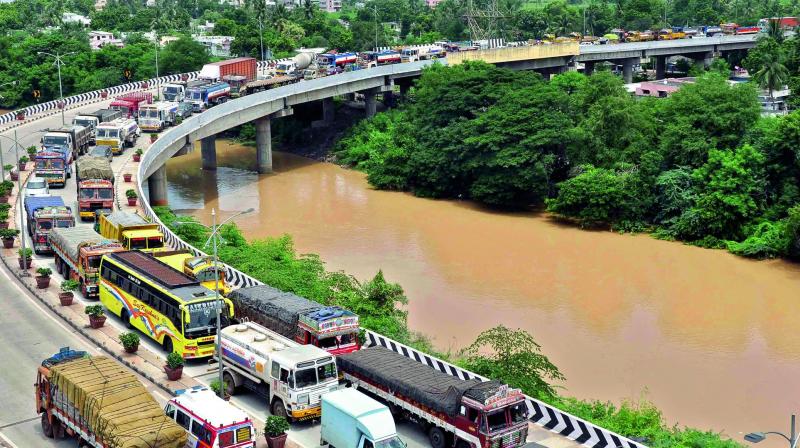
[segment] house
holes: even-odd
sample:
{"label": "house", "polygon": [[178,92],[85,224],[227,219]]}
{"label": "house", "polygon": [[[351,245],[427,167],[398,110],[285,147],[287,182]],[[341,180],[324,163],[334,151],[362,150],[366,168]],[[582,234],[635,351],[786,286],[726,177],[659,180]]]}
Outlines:
{"label": "house", "polygon": [[341,10],[342,4],[341,0],[319,0],[319,9],[329,12],[337,12]]}
{"label": "house", "polygon": [[88,33],[90,46],[94,50],[98,50],[102,47],[108,45],[119,47],[125,46],[122,40],[114,37],[113,33],[100,31],[91,31]]}
{"label": "house", "polygon": [[678,90],[685,84],[695,82],[695,78],[691,77],[684,78],[670,78],[654,81],[648,81],[639,83],[635,90],[635,95],[641,97],[645,96],[662,97],[666,97]]}
{"label": "house", "polygon": [[193,35],[192,38],[197,42],[205,46],[210,55],[217,57],[230,57],[230,46],[234,39],[232,36],[209,36]]}
{"label": "house", "polygon": [[426,0],[426,3],[429,8],[434,8],[442,1],[440,0]]}

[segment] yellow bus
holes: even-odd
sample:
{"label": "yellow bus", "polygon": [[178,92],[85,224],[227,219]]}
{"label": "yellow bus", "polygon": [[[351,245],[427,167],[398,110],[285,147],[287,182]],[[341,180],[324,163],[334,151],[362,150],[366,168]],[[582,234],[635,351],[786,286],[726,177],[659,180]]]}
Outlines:
{"label": "yellow bus", "polygon": [[[135,328],[159,343],[167,353],[175,351],[187,359],[211,356],[214,352],[216,329],[216,301],[214,292],[204,287],[194,279],[141,251],[126,251],[103,255],[100,268],[100,302],[112,313],[117,315],[131,328]],[[222,327],[226,326],[234,316],[231,300],[219,297],[224,302],[221,323]]]}

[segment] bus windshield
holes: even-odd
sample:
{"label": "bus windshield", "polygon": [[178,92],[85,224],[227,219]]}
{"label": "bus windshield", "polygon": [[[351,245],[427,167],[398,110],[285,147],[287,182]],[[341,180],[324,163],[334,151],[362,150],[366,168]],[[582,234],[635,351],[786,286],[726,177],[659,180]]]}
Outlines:
{"label": "bus windshield", "polygon": [[[216,300],[207,300],[207,301],[191,303],[186,306],[189,312],[190,322],[185,324],[185,332],[188,337],[196,337],[216,334]],[[228,320],[225,312],[221,313],[221,327],[228,326]],[[224,301],[222,306],[225,307]]]}

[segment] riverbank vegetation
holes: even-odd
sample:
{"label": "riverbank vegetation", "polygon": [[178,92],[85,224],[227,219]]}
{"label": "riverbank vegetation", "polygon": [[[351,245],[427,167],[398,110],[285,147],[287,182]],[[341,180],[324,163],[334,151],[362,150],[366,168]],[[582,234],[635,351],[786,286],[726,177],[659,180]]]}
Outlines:
{"label": "riverbank vegetation", "polygon": [[[636,402],[626,401],[619,406],[606,402],[579,399],[566,396],[557,383],[565,379],[560,371],[547,357],[531,335],[522,330],[514,330],[499,326],[485,331],[479,335],[473,344],[455,353],[438,353],[425,337],[411,331],[407,324],[407,313],[401,309],[407,299],[401,286],[387,281],[380,270],[371,280],[363,283],[346,273],[327,271],[323,262],[317,254],[297,254],[289,235],[247,242],[234,224],[222,226],[220,233],[224,241],[218,249],[222,261],[268,285],[306,297],[320,303],[345,307],[357,313],[364,327],[456,364],[481,375],[502,381],[521,389],[527,394],[577,416],[628,437],[635,437],[655,448],[672,447],[735,448],[741,446],[714,433],[668,426],[661,412],[644,398]],[[177,222],[197,222],[193,217],[176,215],[167,207],[154,207],[155,211],[163,223],[189,244],[201,248],[210,234],[204,226],[178,225]]]}
{"label": "riverbank vegetation", "polygon": [[729,85],[724,77],[711,71],[666,98],[633,99],[619,78],[606,71],[588,77],[572,71],[545,81],[536,74],[510,71],[478,62],[454,67],[433,66],[418,81],[409,101],[398,108],[359,123],[333,150],[340,163],[367,172],[370,184],[378,188],[409,191],[424,197],[470,199],[495,208],[545,208],[555,216],[584,227],[653,232],[658,238],[675,239],[706,247],[726,248],[737,254],[759,258],[800,256],[800,201],[798,152],[800,145],[800,112],[774,118],[761,117],[756,92],[752,84]]}

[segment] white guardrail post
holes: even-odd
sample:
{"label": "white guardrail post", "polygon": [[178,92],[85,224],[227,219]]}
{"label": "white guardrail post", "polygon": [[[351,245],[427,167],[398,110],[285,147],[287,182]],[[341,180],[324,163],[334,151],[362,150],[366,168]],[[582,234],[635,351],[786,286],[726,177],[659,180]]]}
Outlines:
{"label": "white guardrail post", "polygon": [[[365,79],[416,72],[425,64],[417,62],[387,66],[308,81],[259,93],[237,100],[221,104],[189,119],[164,133],[144,154],[138,167],[137,186],[145,215],[153,222],[157,223],[164,234],[166,243],[176,249],[188,249],[197,257],[207,254],[183,241],[160,221],[143,195],[143,182],[154,161],[176,141],[184,141],[189,134],[215,121],[241,111],[245,107],[263,107],[266,103],[324,88],[335,88],[341,93],[345,91],[349,83],[356,83]],[[527,397],[530,422],[559,434],[584,446],[595,448],[647,448],[646,446],[574,416],[533,398]],[[450,375],[465,379],[476,378],[484,382],[488,379],[419,351],[372,331],[366,330],[367,346],[380,345]],[[255,286],[263,283],[225,264],[227,282],[235,288]],[[264,67],[266,63],[261,61],[259,67]]]}

